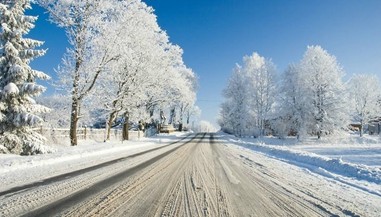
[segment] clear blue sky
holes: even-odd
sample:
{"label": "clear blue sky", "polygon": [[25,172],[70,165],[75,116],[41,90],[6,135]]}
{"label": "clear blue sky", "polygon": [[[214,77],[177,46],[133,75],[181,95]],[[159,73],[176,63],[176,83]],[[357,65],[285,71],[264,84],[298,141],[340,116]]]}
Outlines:
{"label": "clear blue sky", "polygon": [[[159,25],[167,32],[172,42],[181,46],[184,51],[184,62],[199,75],[198,105],[202,111],[201,119],[216,123],[219,106],[223,100],[221,93],[230,75],[235,63],[241,63],[242,57],[255,51],[261,55],[272,59],[277,66],[279,74],[283,72],[289,63],[294,63],[299,61],[308,45],[320,45],[330,53],[335,55],[347,74],[347,78],[354,73],[373,73],[381,77],[381,0],[375,0],[271,0],[207,0],[145,0],[147,4],[153,7],[158,18]],[[35,6],[29,13],[41,15],[30,37],[46,41],[45,47],[49,48],[48,54],[33,61],[33,66],[54,76],[54,68],[58,65],[67,45],[65,33],[46,21],[46,14],[40,9]],[[55,91],[49,89],[49,94]]]}

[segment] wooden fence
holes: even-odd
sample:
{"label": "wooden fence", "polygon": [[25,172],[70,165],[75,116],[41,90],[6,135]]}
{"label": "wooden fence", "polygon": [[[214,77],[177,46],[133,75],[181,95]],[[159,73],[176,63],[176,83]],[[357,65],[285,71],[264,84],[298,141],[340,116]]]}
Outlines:
{"label": "wooden fence", "polygon": [[[70,130],[62,128],[54,128],[38,127],[33,129],[38,132],[44,136],[50,143],[60,144],[69,143],[70,141]],[[86,140],[105,141],[106,135],[106,129],[82,128],[77,129],[77,136],[78,140]],[[110,140],[118,140],[122,141],[122,129],[112,129],[110,135]],[[147,133],[145,133],[142,131],[129,131],[129,139],[132,140],[141,138],[145,137]],[[152,135],[147,135],[150,136]]]}

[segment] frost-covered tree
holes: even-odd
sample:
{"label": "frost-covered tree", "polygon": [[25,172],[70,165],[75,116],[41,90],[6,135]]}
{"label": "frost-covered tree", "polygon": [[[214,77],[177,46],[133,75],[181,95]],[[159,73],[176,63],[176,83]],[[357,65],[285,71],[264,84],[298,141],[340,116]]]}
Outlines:
{"label": "frost-covered tree", "polygon": [[380,99],[381,101],[381,89],[380,84],[378,78],[374,75],[354,75],[351,79],[349,83],[349,89],[351,102],[352,114],[353,120],[361,124],[360,133],[361,137],[363,133],[363,126],[373,119],[374,119],[380,116],[381,110]]}
{"label": "frost-covered tree", "polygon": [[222,131],[227,133],[232,134],[236,136],[240,136],[243,129],[238,129],[237,126],[239,123],[235,120],[238,120],[234,117],[233,108],[233,104],[229,101],[225,99],[225,100],[220,106],[218,121],[218,123]]}
{"label": "frost-covered tree", "polygon": [[254,52],[251,56],[245,56],[243,59],[244,64],[243,69],[248,82],[249,87],[250,107],[252,109],[251,113],[255,120],[255,124],[258,129],[260,137],[264,135],[266,121],[270,120],[270,114],[273,108],[274,103],[276,94],[276,84],[275,77],[276,73],[275,66],[271,60],[261,57],[258,53]]}
{"label": "frost-covered tree", "polygon": [[298,64],[290,65],[284,74],[282,80],[279,90],[279,101],[277,105],[278,116],[274,124],[278,126],[279,133],[284,135],[292,132],[296,133],[299,138],[309,135],[317,135],[319,139],[323,134],[329,134],[346,128],[349,121],[348,102],[348,96],[346,87],[342,80],[344,73],[337,61],[335,57],[330,54],[319,46],[308,46],[303,58]]}
{"label": "frost-covered tree", "polygon": [[196,94],[198,86],[197,82],[197,77],[194,72],[190,69],[188,68],[184,68],[181,72],[183,78],[186,86],[183,89],[182,100],[180,100],[178,104],[180,113],[180,123],[184,125],[184,121],[183,120],[185,116],[186,118],[186,124],[189,124],[189,120],[191,115],[195,108],[196,96]]}
{"label": "frost-covered tree", "polygon": [[220,118],[219,122],[221,129],[227,132],[235,134],[237,136],[241,136],[245,134],[251,124],[251,119],[249,116],[250,108],[249,87],[247,80],[241,66],[237,64],[233,71],[231,76],[228,81],[227,87],[223,91],[223,95],[225,98],[225,102],[221,105]]}
{"label": "frost-covered tree", "polygon": [[109,26],[114,26],[120,11],[125,9],[118,6],[126,1],[112,0],[39,0],[39,4],[48,10],[52,22],[65,29],[71,46],[68,50],[65,56],[59,71],[61,75],[61,79],[70,92],[72,100],[71,105],[70,138],[72,146],[77,145],[77,128],[78,122],[81,116],[81,105],[83,101],[90,93],[93,89],[98,79],[100,74],[104,72],[108,64],[118,59],[120,54],[117,52],[119,48],[117,39],[120,33],[113,31],[108,31]]}
{"label": "frost-covered tree", "polygon": [[152,8],[140,1],[129,1],[116,1],[113,6],[118,8],[109,19],[114,24],[108,26],[108,31],[117,33],[114,39],[118,45],[118,49],[114,52],[119,54],[118,61],[114,61],[103,68],[106,73],[99,75],[98,83],[95,87],[95,92],[103,92],[98,98],[100,104],[108,114],[107,121],[107,138],[109,138],[111,126],[118,119],[123,119],[125,123],[124,128],[128,128],[127,124],[131,121],[136,122],[141,121],[148,122],[150,118],[153,118],[154,114],[158,109],[171,110],[174,118],[178,114],[179,108],[184,104],[183,110],[184,112],[194,104],[195,100],[195,95],[196,77],[191,69],[186,67],[182,59],[183,52],[181,48],[170,43],[167,35],[159,26],[155,15]]}
{"label": "frost-covered tree", "polygon": [[279,89],[278,100],[276,108],[278,116],[275,119],[273,123],[273,127],[277,132],[278,136],[283,137],[287,135],[292,132],[296,133],[298,138],[302,136],[306,135],[307,129],[308,120],[310,115],[308,113],[311,109],[312,104],[306,99],[308,95],[304,92],[307,89],[305,79],[299,71],[298,65],[291,64],[286,70],[282,77]]}
{"label": "frost-covered tree", "polygon": [[33,27],[37,17],[29,16],[25,15],[25,10],[31,8],[30,0],[19,0],[15,1],[0,1],[0,21],[1,25],[0,40],[0,88],[1,92],[0,111],[0,152],[8,152],[26,155],[32,154],[43,153],[49,150],[44,144],[45,139],[31,128],[43,120],[37,115],[48,111],[48,108],[36,103],[33,97],[37,96],[42,93],[46,88],[36,83],[36,79],[48,79],[49,77],[42,72],[32,69],[29,64],[33,59],[45,54],[45,50],[41,50],[35,49],[43,44],[43,42],[24,37]]}
{"label": "frost-covered tree", "polygon": [[[169,85],[169,96],[164,102],[169,105],[170,109],[169,123],[174,124],[180,123],[183,124],[183,117],[186,112],[189,114],[189,110],[194,106],[196,100],[197,78],[194,73],[191,69],[186,67],[182,59],[183,52],[181,48],[177,46],[170,46],[171,49],[168,49],[168,72],[168,76],[166,84]],[[164,87],[164,89],[168,89],[168,87]]]}
{"label": "frost-covered tree", "polygon": [[156,56],[155,47],[158,43],[158,35],[160,31],[153,13],[153,9],[140,1],[117,2],[119,8],[123,8],[125,10],[120,10],[113,26],[109,26],[109,31],[115,32],[119,33],[115,39],[118,43],[119,48],[118,52],[120,56],[119,60],[114,62],[107,67],[107,73],[100,76],[101,80],[100,85],[96,87],[96,91],[105,93],[100,98],[103,103],[108,114],[107,121],[107,138],[109,138],[111,127],[118,116],[122,116],[128,124],[132,111],[132,107],[143,107],[143,102],[145,99],[145,88],[156,80],[148,73],[153,70],[155,66],[152,60]]}
{"label": "frost-covered tree", "polygon": [[70,136],[72,145],[77,145],[76,132],[77,125],[80,117],[81,106],[87,98],[97,99],[91,96],[93,91],[102,92],[102,97],[98,97],[98,105],[101,105],[108,114],[108,129],[117,118],[122,116],[127,124],[132,119],[147,119],[147,111],[154,111],[156,107],[170,107],[178,104],[179,99],[183,99],[181,91],[189,89],[187,82],[181,89],[176,83],[184,84],[183,79],[176,79],[182,77],[182,57],[175,53],[182,54],[182,50],[169,43],[169,39],[165,32],[161,30],[151,7],[139,0],[56,0],[39,0],[40,4],[48,10],[51,16],[51,20],[66,30],[71,47],[65,57],[62,66],[58,71],[62,74],[61,78],[68,86],[72,96]]}
{"label": "frost-covered tree", "polygon": [[197,105],[193,105],[189,108],[187,108],[187,110],[185,114],[186,119],[186,123],[188,126],[188,128],[190,123],[190,119],[193,115],[193,117],[199,117],[201,114],[201,110]]}
{"label": "frost-covered tree", "polygon": [[293,130],[296,131],[298,120],[295,116],[298,110],[296,109],[297,97],[296,95],[297,91],[297,85],[294,85],[293,82],[296,82],[296,67],[292,64],[288,66],[288,67],[282,75],[280,81],[278,89],[278,96],[276,101],[275,108],[277,114],[271,122],[271,126],[274,130],[276,134],[279,138],[284,138],[290,134]]}
{"label": "frost-covered tree", "polygon": [[330,55],[327,51],[318,46],[308,46],[303,58],[296,68],[297,76],[299,80],[297,84],[300,92],[304,96],[298,104],[299,108],[305,116],[299,120],[301,120],[299,131],[306,129],[307,133],[313,134],[318,136],[318,138],[325,134],[330,134],[336,131],[344,129],[347,127],[349,119],[346,88],[342,80],[344,73],[341,67],[334,56]]}
{"label": "frost-covered tree", "polygon": [[265,127],[266,122],[270,119],[270,115],[274,104],[276,94],[275,71],[275,66],[272,61],[260,56],[258,53],[254,53],[250,56],[244,56],[243,61],[243,66],[237,65],[233,72],[233,73],[224,92],[224,94],[226,101],[222,106],[220,121],[221,129],[233,132],[237,135],[241,136],[251,131],[251,135],[259,136],[264,135]]}

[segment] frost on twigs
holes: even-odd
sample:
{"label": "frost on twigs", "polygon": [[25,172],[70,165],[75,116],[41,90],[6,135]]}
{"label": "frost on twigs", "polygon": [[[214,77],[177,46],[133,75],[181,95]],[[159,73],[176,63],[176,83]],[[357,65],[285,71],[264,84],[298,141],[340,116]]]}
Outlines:
{"label": "frost on twigs", "polygon": [[[100,0],[96,1],[58,0],[40,0],[39,4],[49,12],[51,21],[64,28],[68,36],[70,47],[64,57],[61,65],[57,71],[63,88],[68,91],[70,108],[67,112],[70,116],[70,120],[59,117],[61,121],[58,125],[69,123],[71,145],[77,145],[77,127],[81,124],[88,124],[86,116],[91,113],[95,114],[95,122],[104,122],[107,117],[108,132],[106,137],[110,138],[110,130],[116,120],[122,120],[126,123],[130,122],[151,122],[153,126],[158,123],[158,114],[164,110],[169,110],[171,114],[168,119],[173,124],[182,123],[182,117],[186,115],[188,124],[196,98],[197,78],[192,70],[186,67],[182,58],[183,51],[180,47],[170,43],[168,35],[159,26],[153,9],[140,0]],[[64,111],[63,107],[59,108],[54,104],[55,111]],[[128,124],[124,124],[125,130]]]}
{"label": "frost on twigs", "polygon": [[50,77],[41,72],[31,69],[29,63],[35,58],[45,54],[45,50],[34,49],[44,43],[36,40],[23,38],[23,35],[28,33],[34,26],[34,21],[38,18],[24,15],[25,9],[30,9],[30,0],[20,0],[16,1],[0,1],[0,21],[1,25],[0,38],[0,75],[0,153],[10,153],[27,155],[45,153],[50,151],[44,144],[45,138],[31,128],[42,122],[42,119],[37,115],[47,112],[49,109],[41,105],[38,105],[32,97],[37,96],[46,89],[36,83],[35,79],[47,79]]}

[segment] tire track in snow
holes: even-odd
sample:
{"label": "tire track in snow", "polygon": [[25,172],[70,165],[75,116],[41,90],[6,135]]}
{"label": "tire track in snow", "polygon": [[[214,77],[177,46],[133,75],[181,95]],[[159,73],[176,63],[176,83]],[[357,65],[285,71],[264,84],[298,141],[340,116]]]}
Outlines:
{"label": "tire track in snow", "polygon": [[[160,155],[152,155],[150,159],[137,163],[129,169],[124,168],[122,173],[111,173],[113,178],[107,177],[98,181],[96,185],[89,186],[92,190],[82,190],[48,206],[25,215],[26,216],[36,216],[43,213],[44,216],[56,215],[63,216],[154,216],[274,216],[342,216],[347,215],[354,216],[363,214],[362,210],[354,206],[358,201],[339,195],[334,190],[339,186],[334,183],[329,183],[333,187],[327,186],[327,181],[306,173],[302,170],[273,159],[240,149],[220,141],[212,134],[200,134],[193,139],[167,152],[162,151]],[[31,205],[26,204],[24,210],[31,209]],[[373,211],[381,210],[376,207],[370,207]],[[321,194],[320,190],[324,188],[325,192]],[[347,189],[357,194],[353,189]]]}
{"label": "tire track in snow", "polygon": [[0,192],[0,197],[3,196],[7,197],[8,196],[33,188],[45,185],[47,185],[64,180],[69,179],[73,177],[81,175],[85,173],[93,171],[98,169],[104,167],[123,161],[151,152],[176,144],[190,137],[190,135],[188,135],[188,136],[181,139],[181,140],[170,143],[170,144],[154,148],[124,157],[116,159],[99,164],[89,167],[74,171],[56,176],[28,184],[19,186]]}
{"label": "tire track in snow", "polygon": [[[48,184],[35,183],[34,187],[28,186],[23,190],[17,189],[16,192],[9,193],[0,201],[0,215],[5,216],[19,216],[23,213],[27,216],[40,216],[43,212],[44,215],[56,213],[58,205],[64,203],[68,203],[62,209],[68,208],[68,204],[84,198],[83,195],[91,195],[90,191],[96,191],[112,183],[111,179],[117,180],[123,178],[123,174],[127,176],[172,152],[176,149],[198,137],[196,135],[188,141],[184,142],[185,138],[176,142],[167,145],[152,149],[123,158],[119,159],[92,167],[85,173],[81,174],[82,170],[73,172],[76,175],[70,177],[61,175],[56,178],[57,182],[52,182],[53,178],[48,180]],[[131,159],[137,159],[134,165],[126,170],[125,162],[134,161]],[[154,157],[146,161],[144,158],[146,154]],[[161,150],[167,150],[168,150],[160,154]],[[159,155],[155,154],[159,151]],[[179,144],[181,146],[175,146]]]}

